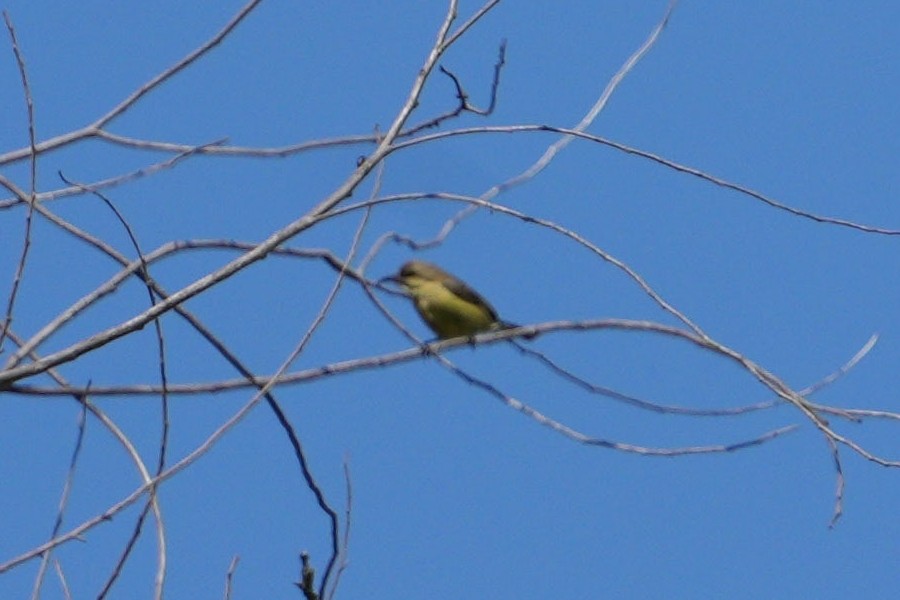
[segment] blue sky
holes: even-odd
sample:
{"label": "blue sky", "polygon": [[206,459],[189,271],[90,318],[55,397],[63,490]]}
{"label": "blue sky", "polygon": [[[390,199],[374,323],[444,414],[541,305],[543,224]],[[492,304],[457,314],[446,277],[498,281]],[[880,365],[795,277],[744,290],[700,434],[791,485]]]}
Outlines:
{"label": "blue sky", "polygon": [[[841,448],[846,486],[843,518],[830,530],[836,480],[830,451],[821,434],[792,405],[726,418],[659,415],[586,393],[504,343],[447,351],[454,363],[537,409],[591,436],[654,448],[728,444],[796,423],[798,430],[756,448],[709,456],[652,458],[578,444],[538,425],[426,358],[275,389],[305,446],[316,478],[343,518],[346,501],[343,461],[349,464],[353,492],[349,561],[337,598],[799,598],[894,597],[900,581],[896,567],[900,476]],[[852,371],[813,397],[824,405],[897,411],[900,400],[899,238],[804,219],[654,162],[590,142],[576,140],[538,177],[496,198],[498,203],[571,229],[636,270],[655,290],[712,336],[800,389],[834,372],[877,332],[878,344]],[[630,72],[588,132],[740,184],[800,210],[900,230],[900,83],[897,3],[684,3],[649,54]],[[444,3],[312,3],[265,1],[219,46],[108,125],[115,134],[148,140],[267,147],[386,129],[405,100],[447,8]],[[221,597],[228,565],[237,554],[233,598],[297,598],[298,553],[307,549],[320,572],[329,553],[328,528],[271,413],[261,404],[192,465],[163,484],[160,496],[168,540],[168,598]],[[526,124],[573,127],[664,14],[666,2],[530,2],[501,3],[439,61],[461,78],[474,103],[485,106],[500,40],[509,41],[496,112],[487,118],[466,114],[438,129]],[[85,126],[213,35],[240,9],[240,2],[121,4],[10,0],[6,5],[27,64],[39,141]],[[344,181],[372,146],[362,144],[277,158],[197,156],[161,173],[106,191],[148,252],[171,240],[214,238],[258,242],[308,211]],[[415,255],[442,264],[481,291],[507,320],[521,323],[616,318],[676,323],[619,270],[555,232],[483,210],[462,223],[440,246]],[[662,404],[719,409],[769,400],[773,395],[734,364],[686,343],[647,332],[551,332],[529,344],[591,382]],[[47,540],[76,439],[79,408],[69,397],[0,396],[0,564]],[[297,344],[335,280],[321,261],[269,256],[186,304],[253,369],[272,374]],[[557,137],[549,133],[484,134],[442,140],[397,152],[387,159],[380,193],[441,192],[477,196],[530,166]],[[111,261],[38,218],[13,324],[26,337],[119,270]],[[394,352],[410,344],[349,281],[292,371]],[[141,481],[121,448],[95,419],[88,421],[63,532],[104,510],[135,490]],[[74,598],[96,597],[134,525],[134,506],[55,551]],[[82,183],[110,177],[171,157],[89,140],[40,156],[38,191],[60,188],[57,172]],[[159,382],[152,326],[60,368],[77,386]],[[171,398],[170,464],[187,455],[252,397],[243,390]],[[386,231],[429,240],[461,206],[433,199],[377,207],[362,235],[357,262]],[[171,382],[214,381],[238,376],[187,326],[171,313],[163,319]],[[147,309],[146,289],[133,280],[54,335],[38,351],[47,355]],[[96,397],[152,466],[160,433],[158,397]],[[0,67],[0,155],[28,146],[22,89],[7,41]],[[133,258],[135,250],[108,208],[91,196],[48,201],[47,207]],[[222,250],[184,252],[151,266],[151,274],[173,292],[238,256]],[[149,525],[110,597],[150,597],[156,562],[155,535]],[[345,257],[362,214],[358,212],[324,222],[291,241],[292,248],[327,248]],[[900,456],[893,420],[852,423],[831,417],[833,428],[887,459]],[[22,243],[25,210],[2,208],[0,295],[5,306]],[[455,92],[447,77],[434,73],[410,122],[417,123],[454,107]],[[0,598],[27,598],[38,567],[34,560],[0,575]],[[389,244],[368,267],[371,278],[389,274],[414,253]],[[380,299],[416,334],[430,336],[405,300],[383,294]],[[0,163],[0,174],[28,189],[27,163]],[[50,572],[41,597],[63,598],[58,578]],[[352,202],[370,197],[372,176],[355,191]],[[462,1],[460,22],[480,6]]]}

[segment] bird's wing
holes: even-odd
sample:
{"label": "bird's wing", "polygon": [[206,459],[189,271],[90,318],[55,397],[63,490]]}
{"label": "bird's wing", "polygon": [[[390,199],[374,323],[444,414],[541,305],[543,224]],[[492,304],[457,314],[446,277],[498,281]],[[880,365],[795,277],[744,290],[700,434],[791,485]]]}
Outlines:
{"label": "bird's wing", "polygon": [[491,316],[492,320],[497,321],[498,317],[494,308],[480,295],[462,281],[451,276],[444,284],[448,290],[457,296],[468,302],[482,305],[487,308]]}

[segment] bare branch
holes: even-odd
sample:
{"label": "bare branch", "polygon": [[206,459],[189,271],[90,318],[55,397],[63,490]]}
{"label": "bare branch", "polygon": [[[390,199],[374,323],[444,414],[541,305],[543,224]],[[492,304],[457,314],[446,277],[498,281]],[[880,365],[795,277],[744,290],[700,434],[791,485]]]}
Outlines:
{"label": "bare branch", "polygon": [[239,556],[235,555],[232,559],[226,574],[226,583],[225,587],[224,600],[231,600],[232,596],[233,578],[235,572],[239,561]]}
{"label": "bare branch", "polygon": [[32,222],[37,184],[37,160],[34,109],[34,105],[24,60],[20,50],[14,27],[7,12],[3,10],[3,16],[11,41],[13,51],[19,71],[22,84],[26,107],[28,125],[30,168],[30,193],[27,200],[29,207],[26,215],[22,249],[7,302],[5,314],[0,332],[0,352],[2,352],[8,329],[12,323],[15,304],[19,289],[24,273],[31,243]]}
{"label": "bare branch", "polygon": [[[81,452],[86,426],[86,404],[82,404],[82,409],[79,413],[75,443],[57,511],[57,516],[51,532],[51,539],[55,538],[61,529],[65,512],[73,486],[75,471]],[[41,589],[45,575],[51,556],[51,552],[44,553],[35,580],[32,592],[32,600],[39,600],[41,593]],[[60,580],[65,581],[64,577]]]}
{"label": "bare branch", "polygon": [[864,232],[892,236],[900,235],[900,229],[878,227],[834,217],[830,217],[795,208],[745,186],[733,183],[695,168],[683,165],[649,152],[641,150],[601,137],[575,130],[547,125],[516,125],[512,126],[486,126],[467,128],[429,134],[397,143],[392,150],[397,151],[439,139],[464,135],[491,133],[504,133],[549,132],[560,133],[605,145],[633,155],[648,159],[677,171],[695,176],[709,182],[754,198],[772,207],[813,221],[845,227]]}
{"label": "bare branch", "polygon": [[[144,96],[175,75],[185,69],[222,42],[263,0],[250,0],[222,29],[209,40],[136,90],[116,106],[86,127],[61,135],[37,144],[34,150],[38,155],[86,138],[97,136],[100,130],[117,117],[123,114],[140,100]],[[29,156],[32,151],[20,150],[0,156],[0,164],[8,164]]]}

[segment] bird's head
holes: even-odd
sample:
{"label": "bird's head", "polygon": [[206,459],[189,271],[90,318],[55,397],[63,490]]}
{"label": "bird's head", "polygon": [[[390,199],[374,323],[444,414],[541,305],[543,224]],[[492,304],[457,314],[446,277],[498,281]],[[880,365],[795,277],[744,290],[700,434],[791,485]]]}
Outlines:
{"label": "bird's head", "polygon": [[403,264],[397,274],[386,277],[382,280],[391,281],[400,285],[409,290],[414,290],[430,282],[442,282],[449,277],[447,273],[438,267],[425,261],[413,260]]}

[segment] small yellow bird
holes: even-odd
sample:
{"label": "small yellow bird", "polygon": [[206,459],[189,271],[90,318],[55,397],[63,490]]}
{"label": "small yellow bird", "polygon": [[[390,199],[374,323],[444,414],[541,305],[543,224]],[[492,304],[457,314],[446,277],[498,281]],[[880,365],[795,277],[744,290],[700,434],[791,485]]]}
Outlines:
{"label": "small yellow bird", "polygon": [[518,326],[500,320],[494,308],[481,296],[462,281],[435,265],[424,261],[415,260],[405,263],[397,274],[383,279],[400,284],[412,299],[415,307],[421,318],[439,338],[444,339],[465,336],[469,337],[484,332],[512,328]]}

